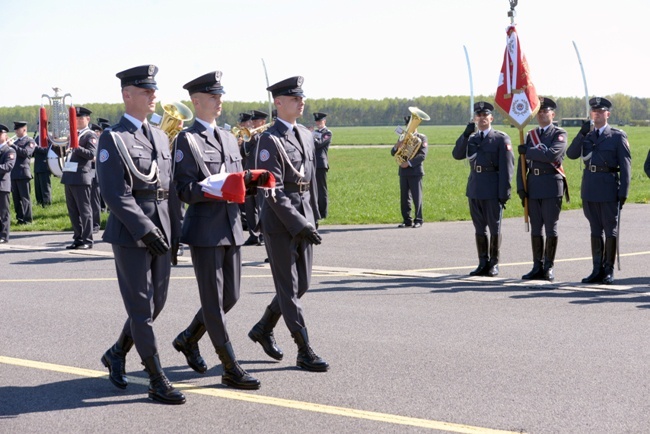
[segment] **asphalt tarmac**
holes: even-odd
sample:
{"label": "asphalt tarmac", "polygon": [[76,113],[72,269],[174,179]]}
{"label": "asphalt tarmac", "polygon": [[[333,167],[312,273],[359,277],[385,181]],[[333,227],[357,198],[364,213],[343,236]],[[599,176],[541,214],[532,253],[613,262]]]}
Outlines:
{"label": "asphalt tarmac", "polygon": [[633,433],[650,432],[650,390],[648,332],[650,328],[650,271],[647,265],[650,252],[650,205],[628,204],[623,208],[620,253],[622,270],[616,272],[614,285],[583,285],[579,281],[591,271],[588,223],[580,210],[562,212],[554,283],[519,280],[531,267],[530,233],[525,232],[523,219],[504,220],[500,274],[497,278],[467,277],[477,264],[472,222],[425,223],[421,229],[397,229],[397,225],[321,226],[323,244],[316,247],[311,288],[303,298],[312,346],[332,366],[328,373],[309,373],[295,367],[296,348],[282,320],[274,333],[286,356],[280,363],[269,358],[246,336],[275,293],[264,247],[243,246],[244,263],[240,301],[228,315],[229,336],[242,366],[263,383],[259,391],[238,391],[221,385],[221,366],[206,334],[199,346],[210,368],[203,376],[192,371],[170,343],[190,322],[200,304],[188,250],[173,270],[167,305],[155,323],[161,360],[169,379],[187,395],[186,405],[168,406],[147,400],[147,380],[134,349],[127,355],[127,373],[131,382],[126,390],[115,389],[99,359],[116,338],[126,317],[117,284],[110,245],[99,241],[91,251],[66,251],[72,233],[13,233],[8,244],[0,245],[0,298],[0,433],[170,432],[289,433],[430,432]]}

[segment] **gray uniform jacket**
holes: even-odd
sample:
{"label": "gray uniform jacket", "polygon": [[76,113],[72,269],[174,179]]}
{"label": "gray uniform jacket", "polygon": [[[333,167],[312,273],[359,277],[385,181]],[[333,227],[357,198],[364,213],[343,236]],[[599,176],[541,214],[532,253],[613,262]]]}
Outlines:
{"label": "gray uniform jacket", "polygon": [[13,167],[14,168],[16,161],[16,151],[11,147],[5,144],[0,147],[0,191],[5,192],[11,192],[11,178],[10,178]]}
{"label": "gray uniform jacket", "polygon": [[30,162],[36,145],[33,139],[26,135],[21,138],[16,140],[11,146],[16,152],[16,160],[15,165],[11,173],[11,179],[32,179],[32,176],[30,168]]}
{"label": "gray uniform jacket", "polygon": [[242,160],[236,138],[228,131],[218,127],[218,133],[223,145],[223,147],[212,134],[208,133],[204,125],[197,121],[193,125],[179,133],[175,146],[175,161],[174,178],[178,195],[181,201],[189,204],[183,220],[181,242],[194,246],[205,247],[235,245],[242,245],[244,241],[239,206],[235,203],[206,197],[198,183],[209,175],[202,172],[189,147],[188,136],[192,136],[200,151],[201,156],[211,175],[219,173],[224,163],[226,173],[242,172]]}
{"label": "gray uniform jacket", "polygon": [[462,134],[458,139],[452,152],[453,157],[458,160],[469,158],[470,170],[466,192],[467,198],[483,200],[490,199],[509,200],[511,192],[511,181],[514,170],[514,156],[509,135],[493,129],[481,140],[478,132],[472,134],[468,139]]}
{"label": "gray uniform jacket", "polygon": [[[269,193],[266,197],[262,207],[260,219],[264,232],[273,233],[288,232],[295,237],[308,223],[315,225],[316,220],[320,218],[317,205],[317,190],[315,178],[315,159],[313,135],[307,128],[297,124],[296,131],[300,136],[302,144],[298,143],[285,124],[277,120],[260,138],[257,162],[258,169],[265,169],[272,173],[276,180],[275,198]],[[288,165],[294,166],[297,172],[303,167],[304,175],[301,179]],[[289,162],[285,158],[279,148],[280,146],[285,149]],[[310,185],[303,184],[304,192],[300,193],[298,183],[306,183]]]}
{"label": "gray uniform jacket", "polygon": [[65,185],[91,185],[92,181],[95,176],[95,170],[92,163],[96,153],[97,145],[97,135],[88,128],[79,132],[79,147],[74,149],[69,149],[71,154],[69,160],[72,163],[77,163],[77,167],[75,172],[63,171],[61,179],[61,183]]}
{"label": "gray uniform jacket", "polygon": [[[561,165],[563,161],[568,138],[566,131],[551,124],[547,128],[540,140],[540,150],[534,147],[530,131],[527,135],[525,144],[527,148],[526,151],[527,191],[529,199],[542,199],[562,197],[564,193],[564,178],[555,168],[553,164]],[[521,158],[518,158],[517,177],[517,191],[523,191],[524,187],[521,169]]]}
{"label": "gray uniform jacket", "polygon": [[[150,128],[155,144],[155,148],[150,144],[141,129],[137,128],[123,116],[119,123],[104,131],[99,140],[97,166],[100,188],[106,204],[111,210],[103,236],[103,240],[109,243],[127,247],[146,247],[140,239],[156,226],[166,235],[168,243],[180,236],[180,208],[176,194],[169,194],[169,199],[154,200],[135,198],[131,191],[142,190],[169,190],[171,185],[172,162],[168,136],[157,127]],[[155,184],[149,184],[133,176],[118,153],[111,131],[122,138],[135,166],[141,173],[146,174],[150,172],[154,155],[160,171]]]}
{"label": "gray uniform jacket", "polygon": [[[422,144],[412,159],[407,161],[410,163],[409,167],[404,168],[400,167],[398,171],[399,176],[422,176],[425,174],[424,170],[423,163],[426,157],[428,150],[428,139],[424,134],[414,133],[422,140]],[[391,155],[394,156],[397,151],[395,145],[391,150]]]}
{"label": "gray uniform jacket", "polygon": [[316,133],[320,133],[320,137],[316,134],[314,138],[315,149],[316,167],[318,169],[329,169],[328,158],[328,152],[331,141],[332,136],[332,132],[326,127],[315,131]]}
{"label": "gray uniform jacket", "polygon": [[581,187],[581,197],[583,201],[600,202],[616,202],[620,198],[627,198],[631,177],[631,155],[627,137],[625,132],[607,125],[602,133],[597,139],[595,130],[590,132],[585,136],[578,133],[567,150],[567,156],[573,160],[591,154],[590,158],[584,161],[585,165]]}

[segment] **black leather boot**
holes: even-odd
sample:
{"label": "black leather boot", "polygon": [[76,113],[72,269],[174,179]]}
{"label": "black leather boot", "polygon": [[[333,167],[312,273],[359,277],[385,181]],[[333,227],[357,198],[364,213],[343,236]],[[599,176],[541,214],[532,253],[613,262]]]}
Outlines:
{"label": "black leather boot", "polygon": [[260,388],[260,381],[250,375],[241,367],[236,359],[231,343],[228,340],[223,347],[216,347],[215,349],[223,365],[222,383],[231,387],[239,389],[255,390]]}
{"label": "black leather boot", "polygon": [[542,236],[531,236],[531,241],[533,257],[533,266],[532,270],[528,273],[522,276],[522,279],[527,280],[535,280],[542,279],[544,275],[544,266],[542,261],[544,254],[544,240]]}
{"label": "black leather boot", "polygon": [[477,268],[473,271],[468,274],[471,276],[486,276],[489,269],[488,243],[488,239],[486,235],[475,235],[476,243],[477,250],[479,259],[479,264]]}
{"label": "black leather boot", "polygon": [[277,345],[274,337],[273,330],[281,316],[280,313],[275,313],[268,307],[267,307],[261,319],[250,331],[248,335],[251,340],[260,344],[267,355],[276,360],[283,360],[283,352]]}
{"label": "black leather boot", "polygon": [[105,352],[101,359],[103,365],[109,369],[109,379],[113,385],[121,389],[125,389],[128,385],[128,381],[125,375],[125,358],[127,353],[133,346],[133,338],[122,333],[115,344]]}
{"label": "black leather boot", "polygon": [[557,249],[558,237],[547,236],[544,255],[543,279],[552,282],[554,281],[554,261]]}
{"label": "black leather boot", "polygon": [[204,334],[206,330],[204,324],[196,318],[194,319],[188,328],[177,336],[173,342],[173,346],[177,351],[181,352],[185,355],[188,365],[195,371],[199,373],[205,373],[208,368],[206,362],[202,357],[199,350],[198,342]]}
{"label": "black leather boot", "polygon": [[499,269],[498,265],[499,259],[500,235],[493,236],[492,235],[490,239],[490,254],[489,267],[487,272],[487,276],[492,277],[496,277],[499,273]]}
{"label": "black leather boot", "polygon": [[144,370],[148,373],[150,382],[148,393],[149,398],[156,401],[167,404],[184,404],[186,400],[185,396],[178,390],[174,388],[167,378],[161,367],[158,353],[143,360]]}
{"label": "black leather boot", "polygon": [[602,284],[612,284],[614,281],[614,267],[616,256],[617,237],[607,237],[605,241],[604,262]]}
{"label": "black leather boot", "polygon": [[602,279],[602,272],[603,256],[604,242],[601,237],[597,237],[591,236],[591,242],[592,258],[593,266],[592,273],[586,278],[582,279],[582,283],[601,283]]}
{"label": "black leather boot", "polygon": [[303,328],[298,331],[292,333],[292,336],[298,347],[297,366],[309,371],[316,372],[326,372],[329,368],[329,364],[319,356],[315,354],[309,343],[307,328]]}

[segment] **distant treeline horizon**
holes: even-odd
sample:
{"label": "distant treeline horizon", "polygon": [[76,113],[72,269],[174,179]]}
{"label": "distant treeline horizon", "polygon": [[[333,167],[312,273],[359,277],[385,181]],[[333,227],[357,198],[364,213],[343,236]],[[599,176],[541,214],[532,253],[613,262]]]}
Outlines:
{"label": "distant treeline horizon", "polygon": [[[409,115],[408,107],[414,106],[428,114],[431,118],[426,125],[463,125],[471,119],[470,96],[422,96],[414,98],[385,98],[380,100],[335,98],[329,99],[305,99],[304,115],[298,122],[308,126],[314,123],[312,113],[317,112],[328,113],[328,126],[376,126],[399,125],[404,124],[404,117]],[[613,95],[603,95],[612,102],[610,125],[622,125],[640,123],[650,119],[650,98],[634,97],[618,93]],[[13,129],[13,121],[27,121],[29,131],[35,131],[40,105],[27,106],[0,107],[0,123]],[[253,102],[223,101],[222,116],[216,121],[220,125],[228,124],[235,127],[239,113],[255,110],[269,111],[268,101]],[[587,109],[584,97],[555,97],[551,95],[545,95],[557,102],[556,121],[565,118],[587,118]],[[107,118],[111,124],[118,122],[124,111],[124,105],[120,103],[84,103],[78,104],[92,111],[91,122],[96,122],[97,118]],[[475,102],[482,101],[493,103],[494,96],[479,95],[474,98]],[[503,117],[495,111],[495,123],[503,123]],[[190,101],[181,101],[192,111],[193,107]],[[159,103],[156,112],[163,116],[163,111]]]}

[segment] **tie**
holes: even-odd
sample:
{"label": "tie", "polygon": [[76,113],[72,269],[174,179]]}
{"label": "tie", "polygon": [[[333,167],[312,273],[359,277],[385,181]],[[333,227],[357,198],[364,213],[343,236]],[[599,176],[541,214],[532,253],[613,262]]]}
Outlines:
{"label": "tie", "polygon": [[484,138],[484,132],[481,131],[480,134],[480,139],[483,140]]}
{"label": "tie", "polygon": [[598,139],[600,134],[600,130],[598,129],[596,129],[595,132],[596,138]]}
{"label": "tie", "polygon": [[222,145],[221,139],[218,133],[216,128],[213,129],[213,134],[218,143]]}
{"label": "tie", "polygon": [[544,133],[545,130],[543,128],[539,128],[538,133],[539,136],[542,137]]}
{"label": "tie", "polygon": [[144,123],[142,125],[142,129],[146,138],[153,144],[154,143],[153,140],[148,124]]}
{"label": "tie", "polygon": [[298,133],[297,127],[294,127],[293,130],[293,132],[297,140],[300,144],[302,147],[302,142],[300,138],[299,131]]}

